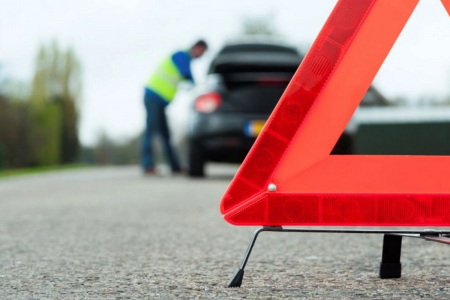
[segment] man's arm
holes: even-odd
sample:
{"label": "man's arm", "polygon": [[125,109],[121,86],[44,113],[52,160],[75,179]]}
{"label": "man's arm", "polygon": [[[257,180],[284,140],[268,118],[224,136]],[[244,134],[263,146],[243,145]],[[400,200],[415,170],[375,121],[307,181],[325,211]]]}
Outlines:
{"label": "man's arm", "polygon": [[188,52],[180,51],[174,54],[172,58],[175,64],[180,72],[186,79],[191,81],[194,82],[190,65],[191,61],[191,58]]}

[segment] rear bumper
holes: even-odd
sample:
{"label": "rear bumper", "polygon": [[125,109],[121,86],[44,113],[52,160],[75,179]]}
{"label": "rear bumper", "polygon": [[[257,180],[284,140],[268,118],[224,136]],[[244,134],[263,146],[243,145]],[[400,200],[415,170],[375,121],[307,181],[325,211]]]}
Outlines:
{"label": "rear bumper", "polygon": [[190,135],[190,140],[199,143],[205,151],[208,160],[217,161],[222,161],[239,162],[243,160],[255,141],[256,137],[251,137],[246,134],[245,129],[249,121],[260,120],[267,120],[268,115],[227,114],[218,114],[195,114],[191,124]]}

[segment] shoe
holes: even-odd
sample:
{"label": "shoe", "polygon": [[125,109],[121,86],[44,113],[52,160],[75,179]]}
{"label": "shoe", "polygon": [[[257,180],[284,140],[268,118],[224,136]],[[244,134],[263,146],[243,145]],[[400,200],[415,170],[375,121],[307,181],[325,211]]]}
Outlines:
{"label": "shoe", "polygon": [[154,168],[148,168],[144,170],[144,175],[147,176],[153,176],[157,174]]}

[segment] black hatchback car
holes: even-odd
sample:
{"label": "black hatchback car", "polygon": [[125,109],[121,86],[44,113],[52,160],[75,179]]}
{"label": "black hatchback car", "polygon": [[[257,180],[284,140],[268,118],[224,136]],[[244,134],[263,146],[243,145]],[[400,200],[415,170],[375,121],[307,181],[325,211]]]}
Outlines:
{"label": "black hatchback car", "polygon": [[[217,54],[209,67],[207,84],[196,88],[196,92],[191,96],[194,101],[191,107],[187,127],[188,152],[187,161],[190,177],[204,177],[205,162],[242,162],[249,151],[301,62],[303,57],[294,47],[271,42],[241,42],[227,44]],[[388,101],[375,88],[370,87],[360,105],[365,106],[383,106],[388,105]],[[352,140],[351,133],[345,131],[334,148],[332,154],[352,154]]]}
{"label": "black hatchback car", "polygon": [[201,94],[197,95],[189,121],[188,140],[189,140],[188,161],[189,175],[196,177],[203,177],[205,163],[209,161],[220,162],[242,162],[281,96],[290,80],[301,62],[302,56],[295,48],[274,43],[241,43],[229,44],[223,47],[213,60],[209,69],[209,82],[203,89]]}

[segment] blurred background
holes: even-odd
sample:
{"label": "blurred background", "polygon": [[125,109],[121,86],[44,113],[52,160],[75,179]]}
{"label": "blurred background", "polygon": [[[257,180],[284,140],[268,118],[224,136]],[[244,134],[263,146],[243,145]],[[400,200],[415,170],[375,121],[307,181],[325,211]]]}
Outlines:
{"label": "blurred background", "polygon": [[[142,100],[146,81],[162,59],[177,50],[187,48],[200,37],[210,45],[207,55],[192,64],[196,86],[183,85],[168,112],[174,140],[186,166],[199,159],[186,154],[192,146],[192,132],[187,132],[196,100],[210,90],[217,80],[230,91],[232,86],[224,74],[252,72],[278,74],[276,86],[283,91],[293,66],[276,67],[276,62],[262,58],[262,69],[246,65],[229,69],[216,67],[221,51],[232,45],[272,45],[282,47],[262,52],[286,53],[281,48],[294,50],[300,63],[333,8],[337,0],[295,0],[278,2],[258,0],[221,1],[175,0],[168,1],[146,0],[92,0],[62,1],[2,0],[0,11],[0,171],[28,168],[50,168],[61,165],[73,167],[81,165],[135,164],[139,162],[140,139],[145,123],[145,112]],[[421,2],[375,79],[372,92],[349,124],[337,153],[394,154],[450,154],[450,20],[439,0]],[[247,89],[250,84],[257,94],[275,85],[273,80],[264,82],[260,77],[240,81]],[[210,161],[240,161],[243,157],[219,158],[202,153],[201,164]],[[263,121],[273,107],[269,105],[268,110],[248,119]],[[248,134],[241,125],[243,135],[247,134],[251,143],[258,132]],[[231,144],[240,142],[233,137],[221,142]],[[280,94],[274,92],[271,101],[278,98]],[[250,51],[263,51],[256,48]]]}

